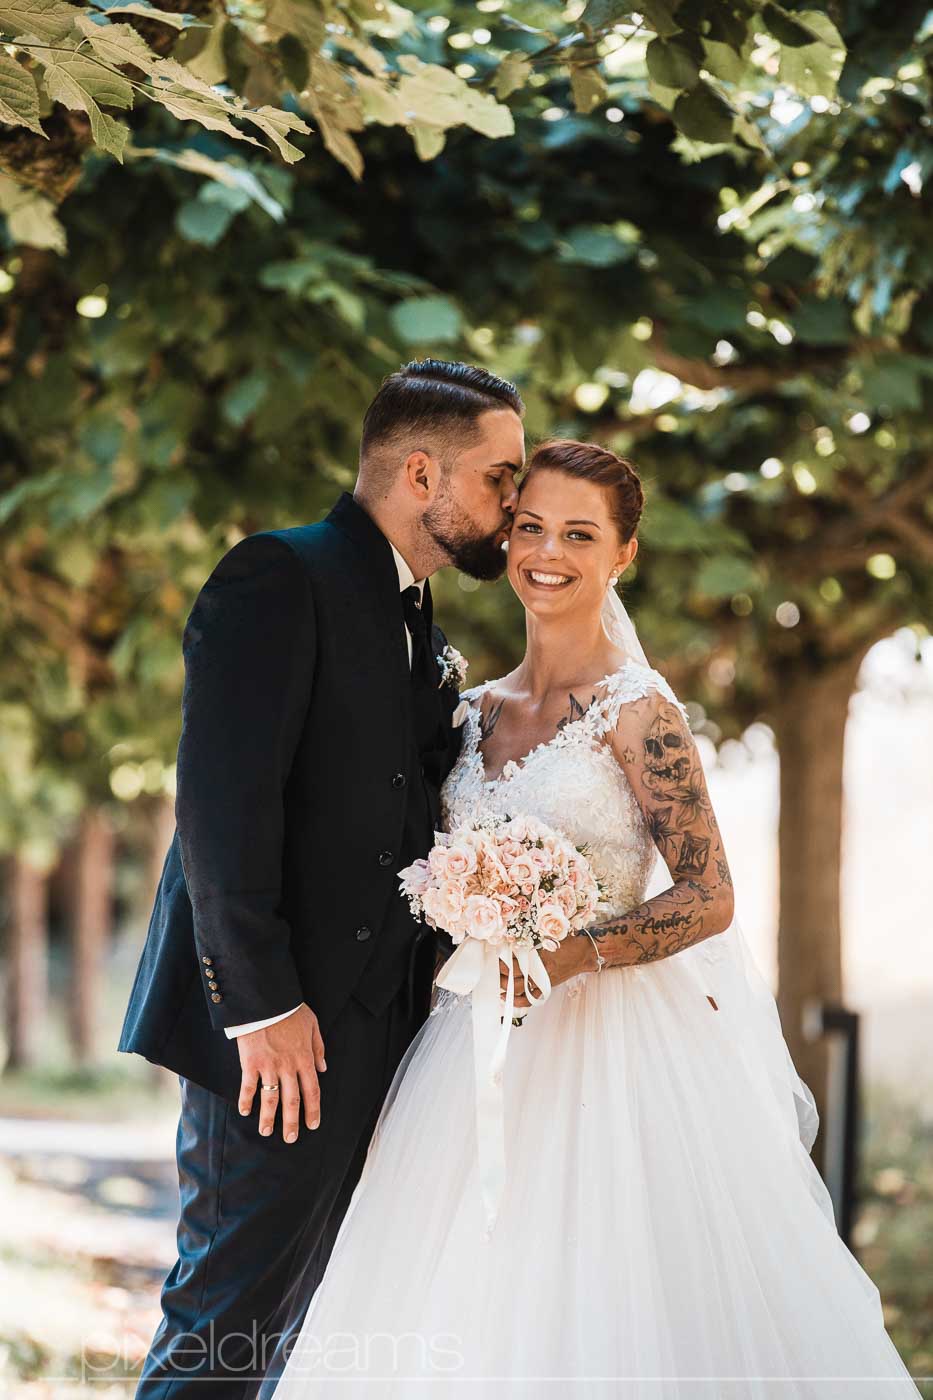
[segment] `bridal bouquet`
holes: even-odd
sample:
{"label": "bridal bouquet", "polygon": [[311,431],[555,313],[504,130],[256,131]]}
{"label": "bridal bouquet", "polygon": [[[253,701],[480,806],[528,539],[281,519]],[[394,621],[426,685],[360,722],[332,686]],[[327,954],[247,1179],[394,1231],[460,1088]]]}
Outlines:
{"label": "bridal bouquet", "polygon": [[505,818],[487,817],[463,824],[451,833],[436,833],[437,843],[427,856],[399,872],[402,891],[408,898],[413,913],[449,933],[456,946],[468,938],[502,950],[502,960],[511,963],[511,953],[526,949],[554,950],[570,932],[582,930],[593,922],[602,891],[581,848],[574,847],[566,837],[539,821],[527,817]]}
{"label": "bridal bouquet", "polygon": [[[575,847],[566,836],[534,818],[486,816],[464,823],[449,833],[436,833],[436,843],[428,855],[402,870],[398,880],[414,914],[449,934],[456,947],[436,978],[437,985],[462,995],[471,993],[481,1175],[487,1208],[487,1238],[495,1220],[504,1182],[504,1126],[500,1085],[510,1026],[522,1024],[514,1015],[514,961],[523,973],[528,1000],[538,1003],[547,999],[552,987],[538,949],[554,951],[565,937],[594,923],[603,892],[590,867],[584,848]],[[500,962],[509,970],[504,1013],[500,1018]],[[529,980],[538,988],[538,995],[531,995]]]}

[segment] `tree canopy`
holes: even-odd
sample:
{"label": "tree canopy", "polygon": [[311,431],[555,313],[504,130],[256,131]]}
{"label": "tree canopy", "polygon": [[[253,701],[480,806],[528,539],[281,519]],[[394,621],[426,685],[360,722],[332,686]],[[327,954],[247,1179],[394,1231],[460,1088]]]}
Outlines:
{"label": "tree canopy", "polygon": [[[481,362],[520,383],[530,439],[556,431],[611,443],[640,467],[648,498],[637,565],[623,582],[647,649],[695,706],[696,727],[718,740],[770,711],[791,674],[815,674],[903,622],[922,634],[933,592],[933,453],[930,444],[930,25],[923,5],[865,1],[831,14],[767,4],[523,5],[519,20],[493,0],[406,11],[297,5],[211,8],[178,25],[144,14],[143,0],[106,11],[28,0],[59,37],[43,39],[10,0],[0,10],[39,107],[36,122],[0,128],[6,246],[0,263],[0,846],[51,851],[86,802],[171,789],[187,606],[219,555],[245,531],[315,519],[353,479],[363,409],[384,374],[422,353]],[[521,624],[506,585],[478,588],[451,572],[440,580],[441,606],[476,680],[514,654]],[[91,54],[122,26],[156,51],[148,71],[116,52],[99,58],[133,86],[120,163],[76,102]],[[174,63],[220,94],[190,108],[142,98],[141,89],[184,86]],[[29,35],[77,54],[54,79]]]}

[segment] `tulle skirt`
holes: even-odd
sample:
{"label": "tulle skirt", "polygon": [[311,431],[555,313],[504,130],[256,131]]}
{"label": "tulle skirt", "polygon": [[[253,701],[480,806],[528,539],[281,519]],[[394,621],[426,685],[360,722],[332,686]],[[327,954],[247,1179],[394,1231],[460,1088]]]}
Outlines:
{"label": "tulle skirt", "polygon": [[508,1180],[497,1224],[487,1240],[478,1178],[470,1001],[444,992],[397,1070],[333,1253],[274,1389],[275,1400],[317,1400],[330,1397],[530,1400],[549,1395],[589,1400],[883,1400],[920,1395],[884,1327],[878,1290],[837,1234],[830,1197],[808,1153],[818,1124],[812,1096],[793,1068],[770,989],[756,967],[737,921],[726,932],[673,957],[637,968],[611,969],[562,984],[511,1033],[503,1082]]}

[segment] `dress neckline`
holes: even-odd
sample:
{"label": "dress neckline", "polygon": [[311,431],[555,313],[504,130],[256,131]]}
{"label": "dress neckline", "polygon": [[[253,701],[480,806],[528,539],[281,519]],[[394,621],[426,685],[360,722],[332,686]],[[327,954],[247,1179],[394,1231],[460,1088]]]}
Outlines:
{"label": "dress neckline", "polygon": [[[479,767],[484,788],[491,789],[503,781],[507,782],[526,767],[529,761],[540,752],[565,741],[565,736],[577,727],[585,724],[595,712],[611,698],[611,692],[598,698],[594,698],[577,718],[570,720],[548,739],[541,741],[519,757],[508,759],[498,774],[492,778],[487,777],[484,759],[479,747],[481,709],[479,704],[469,706],[471,721],[472,756]],[[647,669],[630,657],[626,657],[619,667],[605,675],[594,684],[596,688],[604,686],[619,676],[630,666]],[[475,698],[489,689],[495,681],[486,681],[473,689]]]}

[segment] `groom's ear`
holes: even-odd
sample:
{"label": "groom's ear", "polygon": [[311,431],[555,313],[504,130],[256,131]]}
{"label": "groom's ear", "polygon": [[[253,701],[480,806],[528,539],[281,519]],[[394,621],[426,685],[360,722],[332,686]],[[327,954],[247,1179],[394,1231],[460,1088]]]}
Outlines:
{"label": "groom's ear", "polygon": [[407,486],[409,490],[421,504],[427,505],[435,494],[441,475],[441,469],[439,461],[429,453],[419,449],[409,454],[403,468]]}

